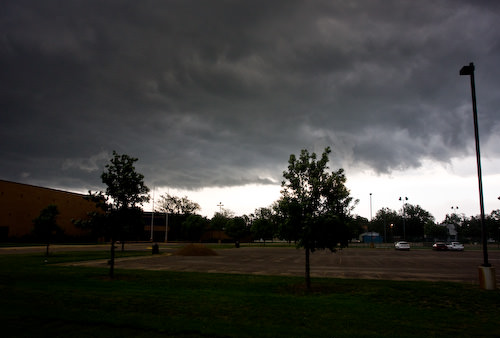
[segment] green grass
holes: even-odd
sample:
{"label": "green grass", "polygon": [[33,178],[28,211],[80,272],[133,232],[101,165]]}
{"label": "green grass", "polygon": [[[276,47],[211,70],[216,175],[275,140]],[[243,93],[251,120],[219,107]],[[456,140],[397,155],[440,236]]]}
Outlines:
{"label": "green grass", "polygon": [[[116,269],[116,279],[110,281],[107,269],[63,266],[56,263],[109,257],[107,252],[95,252],[55,253],[49,257],[49,263],[45,265],[43,255],[0,255],[0,328],[3,337],[232,337],[480,337],[500,337],[500,291],[483,291],[475,284],[329,279],[313,279],[313,292],[307,292],[302,278],[287,277],[125,270]],[[117,252],[117,256],[141,253]]]}

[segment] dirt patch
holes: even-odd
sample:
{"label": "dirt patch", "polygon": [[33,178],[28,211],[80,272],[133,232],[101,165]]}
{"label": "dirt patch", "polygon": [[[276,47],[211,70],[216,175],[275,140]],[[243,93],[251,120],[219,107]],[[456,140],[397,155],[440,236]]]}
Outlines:
{"label": "dirt patch", "polygon": [[183,247],[175,252],[174,255],[181,256],[217,256],[218,254],[213,250],[201,244],[190,244]]}

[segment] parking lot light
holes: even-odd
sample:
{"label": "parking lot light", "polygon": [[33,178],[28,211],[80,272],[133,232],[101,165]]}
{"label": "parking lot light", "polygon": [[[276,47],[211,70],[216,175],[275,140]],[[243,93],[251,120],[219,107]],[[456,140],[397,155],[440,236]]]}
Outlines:
{"label": "parking lot light", "polygon": [[477,107],[476,100],[475,83],[474,74],[475,68],[472,62],[468,65],[462,67],[460,71],[460,75],[469,75],[470,78],[472,101],[474,129],[476,150],[476,157],[478,178],[479,190],[480,207],[481,217],[481,229],[482,235],[483,255],[484,261],[482,266],[486,267],[490,267],[491,265],[488,261],[487,243],[487,239],[485,223],[484,206],[483,196],[482,177],[481,169],[480,152],[479,133],[478,128]]}

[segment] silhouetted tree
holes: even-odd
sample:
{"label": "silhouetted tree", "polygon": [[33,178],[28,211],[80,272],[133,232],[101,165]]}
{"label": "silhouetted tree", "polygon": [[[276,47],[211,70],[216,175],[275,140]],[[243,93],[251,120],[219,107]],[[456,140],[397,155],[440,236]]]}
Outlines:
{"label": "silhouetted tree", "polygon": [[[397,213],[397,212],[389,208],[381,208],[376,214],[373,218],[371,222],[374,230],[387,237],[385,240],[386,242],[394,240],[393,236],[397,233],[395,227],[397,224],[401,224],[402,229],[402,219]],[[401,231],[401,237],[402,235],[402,230]]]}
{"label": "silhouetted tree", "polygon": [[137,207],[150,199],[148,195],[149,189],[144,183],[144,176],[135,170],[134,163],[139,159],[130,157],[124,154],[120,155],[113,151],[113,157],[110,161],[111,163],[106,165],[105,170],[101,176],[102,181],[107,187],[105,195],[112,200],[108,219],[110,228],[111,244],[110,277],[113,278],[114,274],[114,258],[115,242],[117,238],[123,237],[127,229],[142,222],[142,217],[138,217]]}
{"label": "silhouetted tree", "polygon": [[273,213],[271,208],[259,208],[256,209],[253,217],[251,226],[250,230],[254,239],[264,239],[264,244],[267,239],[272,240],[276,232],[275,228],[275,224],[273,220]]}
{"label": "silhouetted tree", "polygon": [[453,224],[458,227],[459,226],[461,225],[463,221],[463,217],[459,214],[455,213],[450,213],[452,214],[446,214],[445,219],[442,223],[449,224]]}
{"label": "silhouetted tree", "polygon": [[[434,217],[427,211],[422,208],[418,205],[412,205],[406,202],[404,211],[405,225],[406,238],[409,238],[415,240],[422,240],[424,236],[424,228],[426,224],[434,224]],[[401,209],[401,215],[403,212]]]}
{"label": "silhouetted tree", "polygon": [[445,240],[449,237],[449,232],[448,228],[444,225],[437,225],[433,223],[427,223],[424,228],[425,228],[425,233],[427,238],[431,238],[433,240]]}
{"label": "silhouetted tree", "polygon": [[460,239],[465,242],[481,242],[481,220],[479,214],[478,216],[464,217],[464,220],[458,230],[458,234]]}
{"label": "silhouetted tree", "polygon": [[303,228],[302,223],[302,210],[299,202],[291,198],[285,197],[282,196],[277,202],[275,206],[274,205],[276,223],[278,223],[278,237],[283,240],[287,240],[288,242],[292,242],[297,243],[300,239]]}
{"label": "silhouetted tree", "polygon": [[200,205],[197,203],[188,199],[187,196],[181,197],[174,196],[167,193],[166,195],[161,195],[158,201],[158,205],[157,210],[171,214],[192,214],[200,210]]}
{"label": "silhouetted tree", "polygon": [[236,246],[239,247],[239,243],[241,239],[249,235],[249,231],[250,232],[244,217],[234,217],[230,219],[229,219],[226,225],[225,232],[226,234],[234,239],[236,243]]}
{"label": "silhouetted tree", "polygon": [[[172,239],[183,240],[193,240],[191,238],[195,231],[195,227],[202,225],[199,222],[191,223],[194,219],[188,221],[189,216],[200,210],[199,204],[193,201],[189,200],[187,196],[180,197],[168,194],[161,195],[156,204],[155,210],[166,213],[169,220],[169,226],[170,230],[169,233]],[[185,224],[191,228],[188,229],[184,229]]]}
{"label": "silhouetted tree", "polygon": [[59,214],[59,211],[56,205],[48,205],[46,208],[42,209],[38,217],[33,220],[33,234],[42,241],[46,243],[46,257],[49,253],[49,246],[52,239],[55,236],[62,233],[62,229],[57,225],[57,221],[56,219]]}
{"label": "silhouetted tree", "polygon": [[182,224],[182,236],[188,240],[193,241],[199,241],[201,237],[208,227],[210,222],[207,218],[197,214],[193,214],[188,216]]}
{"label": "silhouetted tree", "polygon": [[217,230],[224,231],[226,228],[228,222],[234,215],[232,212],[226,209],[222,209],[220,212],[216,212],[212,218],[210,222],[210,228],[213,230]]}
{"label": "silhouetted tree", "polygon": [[[368,230],[367,227],[370,223],[367,218],[357,215],[354,216],[349,218],[347,224],[349,231],[349,238],[352,239],[359,238],[360,235],[367,230]],[[369,229],[372,230],[374,229]]]}
{"label": "silhouetted tree", "polygon": [[345,186],[346,179],[343,169],[327,173],[328,154],[332,151],[327,147],[319,160],[314,152],[313,154],[303,149],[298,159],[294,154],[290,155],[288,169],[283,172],[282,195],[278,205],[284,220],[280,234],[288,237],[287,239],[296,240],[299,247],[304,247],[306,258],[306,271],[305,275],[307,288],[310,289],[310,264],[309,259],[310,253],[318,249],[328,249],[334,252],[339,243],[341,247],[348,245],[349,233],[346,222],[356,202],[351,198],[349,190]]}
{"label": "silhouetted tree", "polygon": [[485,225],[487,229],[487,238],[490,239],[496,238],[500,240],[500,209],[496,209],[498,210],[493,210],[490,214],[485,217]]}

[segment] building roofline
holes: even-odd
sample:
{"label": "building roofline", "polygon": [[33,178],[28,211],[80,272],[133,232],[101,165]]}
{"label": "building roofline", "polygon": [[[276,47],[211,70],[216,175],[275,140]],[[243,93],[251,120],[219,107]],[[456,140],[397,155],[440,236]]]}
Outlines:
{"label": "building roofline", "polygon": [[60,189],[45,187],[29,184],[17,182],[6,180],[0,179],[0,183],[5,183],[18,185],[27,187],[31,187],[35,188],[42,189],[59,192],[76,195],[79,196],[84,197],[88,195],[86,194],[78,193]]}

